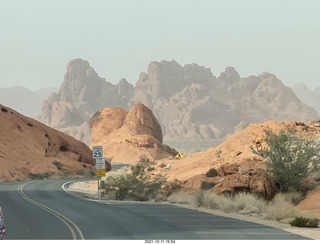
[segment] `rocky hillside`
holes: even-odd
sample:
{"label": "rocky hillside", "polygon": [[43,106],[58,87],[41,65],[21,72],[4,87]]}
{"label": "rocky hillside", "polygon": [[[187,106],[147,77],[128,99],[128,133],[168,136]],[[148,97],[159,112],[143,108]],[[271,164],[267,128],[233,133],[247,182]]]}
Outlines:
{"label": "rocky hillside", "polygon": [[307,87],[304,83],[297,83],[299,84],[295,84],[292,88],[295,93],[300,100],[304,103],[315,108],[319,115],[320,113],[320,87],[316,87],[316,88],[312,90]]}
{"label": "rocky hillside", "polygon": [[47,99],[44,103],[40,121],[48,125],[65,132],[88,144],[90,143],[90,131],[87,123],[90,117],[101,108],[113,106],[128,109],[138,102],[141,102],[151,109],[153,113],[158,119],[162,129],[164,140],[178,141],[192,139],[194,142],[198,140],[223,138],[227,135],[246,127],[251,123],[260,123],[267,120],[288,121],[310,121],[318,118],[318,114],[313,108],[302,103],[290,88],[285,86],[274,74],[264,73],[258,76],[241,77],[233,67],[227,67],[219,77],[215,77],[210,69],[196,64],[181,65],[174,61],[151,62],[148,67],[148,71],[141,73],[135,87],[122,78],[117,85],[112,84],[104,79],[99,77],[87,61],[76,59],[69,62],[63,82],[58,92]]}
{"label": "rocky hillside", "polygon": [[[179,160],[161,160],[157,161],[157,169],[161,172],[165,171],[161,165],[165,164],[169,170],[166,173],[168,181],[178,180],[182,183],[184,191],[189,192],[195,192],[199,190],[202,181],[212,181],[216,182],[214,189],[217,193],[227,192],[250,191],[262,195],[267,199],[271,199],[273,192],[271,186],[259,173],[259,169],[264,168],[264,163],[262,158],[252,153],[250,146],[254,147],[259,146],[263,147],[267,146],[263,139],[265,135],[264,130],[270,129],[277,133],[281,130],[286,130],[290,129],[299,136],[307,135],[306,133],[310,133],[316,137],[320,137],[320,128],[315,126],[315,121],[304,124],[295,122],[287,122],[265,121],[267,122],[256,124],[251,124],[246,128],[235,133],[227,138],[227,140],[218,146],[205,151],[189,155]],[[209,178],[204,175],[212,168],[218,170],[218,176],[213,178]],[[303,129],[305,125],[309,126],[307,132]]]}
{"label": "rocky hillside", "polygon": [[37,174],[50,173],[58,170],[59,165],[61,170],[65,170],[74,173],[78,170],[89,170],[95,163],[92,158],[92,152],[85,144],[67,135],[49,127],[33,119],[26,117],[19,113],[7,107],[0,105],[0,168],[0,181],[19,179],[25,179],[29,173]]}
{"label": "rocky hillside", "polygon": [[163,139],[162,131],[157,119],[153,114],[152,111],[141,103],[136,103],[129,111],[116,107],[107,107],[100,110],[90,119],[89,124],[90,125],[92,138],[90,147],[102,144],[105,158],[112,158],[112,162],[131,163],[135,163],[139,161],[140,156],[146,156],[150,159],[155,160],[171,157],[176,155],[177,151],[162,143]]}

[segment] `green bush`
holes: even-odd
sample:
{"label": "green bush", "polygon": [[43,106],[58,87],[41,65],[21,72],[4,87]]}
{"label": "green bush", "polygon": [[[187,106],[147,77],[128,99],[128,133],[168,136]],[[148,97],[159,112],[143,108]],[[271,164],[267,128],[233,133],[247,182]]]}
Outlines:
{"label": "green bush", "polygon": [[216,169],[212,168],[210,170],[206,172],[206,177],[214,177],[218,176],[218,173]]}
{"label": "green bush", "polygon": [[144,156],[141,156],[139,162],[131,167],[132,173],[132,177],[134,178],[138,178],[143,181],[146,169],[147,168],[152,167],[150,166],[155,165],[155,162],[151,161],[151,160]]}
{"label": "green bush", "polygon": [[290,223],[291,226],[301,227],[316,228],[318,227],[319,223],[320,220],[316,218],[297,217],[294,218],[296,219],[291,220]]}
{"label": "green bush", "polygon": [[131,173],[114,177],[110,176],[106,178],[106,180],[102,181],[100,186],[104,191],[105,195],[111,192],[115,192],[115,199],[121,200],[126,197],[133,200],[142,201],[165,199],[171,194],[181,189],[181,187],[177,181],[167,182],[165,178],[160,174],[156,176],[151,180],[146,173],[155,169],[151,166],[155,164],[155,163],[145,157],[141,157],[139,162],[131,167]]}
{"label": "green bush", "polygon": [[128,192],[128,188],[129,184],[128,177],[124,175],[119,175],[116,177],[106,177],[108,178],[104,181],[101,181],[100,188],[103,189],[105,194],[109,193],[110,192],[114,192],[115,194],[115,199],[118,200],[123,200],[125,196],[126,196]]}
{"label": "green bush", "polygon": [[267,159],[266,164],[266,169],[264,172],[266,178],[283,193],[289,192],[291,190],[297,190],[301,184],[301,182],[315,172],[319,170],[320,166],[320,145],[315,140],[309,139],[300,139],[291,131],[287,131],[281,130],[278,135],[270,130],[265,130],[265,136],[264,141],[268,144],[268,148],[256,148],[250,147],[253,153]]}
{"label": "green bush", "polygon": [[201,184],[201,185],[200,189],[203,190],[208,190],[214,187],[215,185],[215,183],[213,182],[202,181]]}

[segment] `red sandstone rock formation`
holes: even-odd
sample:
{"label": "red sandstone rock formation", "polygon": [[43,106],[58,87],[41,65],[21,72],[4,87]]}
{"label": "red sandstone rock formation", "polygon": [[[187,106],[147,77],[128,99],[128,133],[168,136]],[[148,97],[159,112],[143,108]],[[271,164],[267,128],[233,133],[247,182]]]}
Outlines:
{"label": "red sandstone rock formation", "polygon": [[53,164],[54,161],[61,163],[61,169],[74,173],[78,170],[89,170],[95,163],[92,158],[92,152],[85,144],[63,133],[49,127],[33,119],[26,117],[19,113],[7,107],[0,105],[0,166],[0,181],[10,180],[17,178],[25,179],[29,173],[42,173],[56,171],[58,167]]}
{"label": "red sandstone rock formation", "polygon": [[160,125],[150,109],[145,106],[141,103],[137,103],[127,112],[126,110],[114,107],[108,107],[99,111],[93,116],[89,122],[92,138],[91,143],[91,147],[95,145],[103,145],[104,157],[111,158],[113,162],[130,163],[135,163],[139,161],[140,157],[144,155],[152,160],[154,160],[171,157],[176,155],[178,152],[161,142],[163,137]]}

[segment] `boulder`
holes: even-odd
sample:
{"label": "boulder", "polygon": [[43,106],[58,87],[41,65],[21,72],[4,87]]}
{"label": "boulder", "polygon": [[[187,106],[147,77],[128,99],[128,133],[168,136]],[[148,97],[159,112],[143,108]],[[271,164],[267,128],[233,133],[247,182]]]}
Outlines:
{"label": "boulder", "polygon": [[120,108],[112,107],[103,108],[94,115],[89,122],[92,138],[91,143],[91,147],[95,145],[102,145],[103,147],[104,157],[111,158],[113,162],[128,163],[134,163],[138,162],[141,156],[145,156],[152,160],[156,160],[171,157],[176,155],[177,151],[162,143],[162,137],[163,139],[161,128],[156,118],[153,114],[151,110],[141,103],[137,103],[128,111]]}

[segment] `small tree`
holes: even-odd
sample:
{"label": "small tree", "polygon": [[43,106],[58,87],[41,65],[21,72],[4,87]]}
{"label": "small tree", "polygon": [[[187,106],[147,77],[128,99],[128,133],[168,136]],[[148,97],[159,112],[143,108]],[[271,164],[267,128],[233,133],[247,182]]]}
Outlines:
{"label": "small tree", "polygon": [[291,188],[295,190],[298,188],[302,180],[306,178],[312,173],[319,169],[320,163],[320,146],[314,140],[308,139],[300,139],[291,131],[287,131],[281,130],[278,135],[270,130],[265,130],[265,136],[264,140],[268,144],[268,148],[256,148],[250,147],[253,153],[267,159],[266,164],[265,176],[272,184],[276,185],[281,192],[287,192]]}

